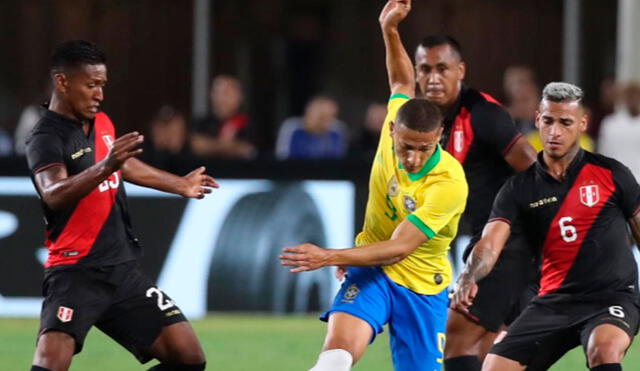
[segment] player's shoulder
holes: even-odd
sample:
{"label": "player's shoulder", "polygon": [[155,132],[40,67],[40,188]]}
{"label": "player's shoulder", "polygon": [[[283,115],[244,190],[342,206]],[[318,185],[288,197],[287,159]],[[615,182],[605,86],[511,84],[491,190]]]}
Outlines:
{"label": "player's shoulder", "polygon": [[499,101],[487,93],[471,88],[466,88],[463,93],[463,105],[471,114],[473,120],[485,120],[490,121],[499,118],[510,117],[506,110]]}
{"label": "player's shoulder", "polygon": [[526,189],[535,188],[538,177],[538,162],[536,161],[523,171],[516,173],[508,178],[504,183],[503,188],[510,188],[523,191]]}
{"label": "player's shoulder", "polygon": [[598,153],[594,153],[589,151],[583,150],[586,162],[593,165],[606,169],[610,171],[615,175],[620,174],[632,174],[628,167],[621,162],[616,159]]}
{"label": "player's shoulder", "polygon": [[440,149],[440,160],[438,164],[438,172],[443,176],[451,179],[457,181],[462,182],[466,184],[466,178],[465,173],[463,167],[458,160],[454,157],[448,152],[441,148]]}
{"label": "player's shoulder", "polygon": [[56,121],[51,119],[46,116],[42,116],[38,121],[28,135],[25,142],[27,146],[31,143],[37,138],[40,138],[45,141],[58,139],[63,139],[66,135],[69,130],[69,127],[62,125],[58,125]]}

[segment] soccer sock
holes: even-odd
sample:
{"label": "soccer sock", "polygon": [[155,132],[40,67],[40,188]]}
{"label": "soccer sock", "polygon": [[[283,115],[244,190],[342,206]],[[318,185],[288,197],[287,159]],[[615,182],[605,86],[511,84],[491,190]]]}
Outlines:
{"label": "soccer sock", "polygon": [[322,352],[319,356],[318,360],[315,366],[308,371],[347,371],[351,370],[353,359],[352,355],[345,350],[341,349],[333,349]]}
{"label": "soccer sock", "polygon": [[589,370],[593,371],[622,371],[622,368],[620,363],[609,363],[607,364],[602,364],[598,366],[594,367]]}
{"label": "soccer sock", "polygon": [[52,371],[49,369],[34,365],[32,365],[31,370],[32,371]]}
{"label": "soccer sock", "polygon": [[444,369],[447,371],[481,371],[481,364],[479,359],[477,356],[473,356],[461,356],[448,359],[444,359]]}
{"label": "soccer sock", "polygon": [[173,364],[161,363],[147,370],[148,371],[201,371],[205,370],[206,363],[195,365],[189,365]]}

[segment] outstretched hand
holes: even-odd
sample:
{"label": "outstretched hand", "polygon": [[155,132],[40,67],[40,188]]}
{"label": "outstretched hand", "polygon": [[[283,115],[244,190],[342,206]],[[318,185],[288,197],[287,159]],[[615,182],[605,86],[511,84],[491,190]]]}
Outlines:
{"label": "outstretched hand", "polygon": [[296,273],[315,270],[324,266],[329,265],[330,250],[322,248],[312,244],[307,243],[291,247],[285,247],[282,251],[286,254],[281,254],[279,257],[283,266],[290,266],[295,268],[290,269],[291,273]]}
{"label": "outstretched hand", "polygon": [[400,22],[406,18],[411,9],[411,0],[389,0],[385,6],[380,14],[379,18],[379,22],[382,28],[382,29],[395,28],[399,25]]}
{"label": "outstretched hand", "polygon": [[132,132],[121,136],[114,141],[113,142],[105,161],[110,174],[120,169],[128,159],[136,156],[142,153],[142,149],[138,148],[142,143],[144,139],[142,135],[137,132]]}
{"label": "outstretched hand", "polygon": [[212,192],[212,188],[220,188],[214,178],[204,173],[206,169],[203,165],[183,177],[185,184],[181,194],[183,197],[200,199],[204,198],[205,194],[208,194]]}
{"label": "outstretched hand", "polygon": [[476,295],[478,291],[478,285],[471,280],[467,279],[463,276],[461,276],[456,286],[450,306],[453,310],[454,309],[461,311],[465,313],[468,312],[468,308],[472,305]]}

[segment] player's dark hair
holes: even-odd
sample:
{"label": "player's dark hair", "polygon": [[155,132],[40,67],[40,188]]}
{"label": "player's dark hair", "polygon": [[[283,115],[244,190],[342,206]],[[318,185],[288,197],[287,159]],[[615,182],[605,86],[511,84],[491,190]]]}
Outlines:
{"label": "player's dark hair", "polygon": [[427,49],[443,45],[449,45],[458,56],[458,57],[462,62],[462,51],[460,43],[454,38],[448,35],[440,34],[436,34],[434,35],[430,35],[424,38],[419,45],[420,46]]}
{"label": "player's dark hair", "polygon": [[421,132],[430,132],[442,126],[442,116],[440,111],[434,103],[424,99],[411,99],[404,104],[399,110],[396,115],[395,122],[396,125],[401,125],[409,129]]}
{"label": "player's dark hair", "polygon": [[69,40],[57,46],[51,58],[51,73],[58,73],[85,65],[89,65],[106,64],[106,56],[96,45],[90,42],[82,40]]}

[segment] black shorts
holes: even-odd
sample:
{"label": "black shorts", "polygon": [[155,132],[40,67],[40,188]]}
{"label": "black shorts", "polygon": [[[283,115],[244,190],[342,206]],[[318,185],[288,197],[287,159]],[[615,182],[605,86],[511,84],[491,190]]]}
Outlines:
{"label": "black shorts", "polygon": [[549,294],[542,298],[536,297],[510,327],[507,336],[500,342],[494,345],[489,352],[518,362],[523,365],[529,366],[528,370],[546,370],[567,352],[581,344],[586,352],[589,337],[594,328],[602,324],[611,324],[617,326],[628,334],[631,339],[637,334],[640,314],[637,302],[638,296],[626,293],[615,293],[602,295],[594,299],[577,298],[566,295],[554,294]]}
{"label": "black shorts", "polygon": [[53,330],[67,333],[74,337],[76,345],[75,353],[79,353],[82,349],[85,338],[90,328],[94,325],[128,350],[142,363],[149,361],[148,350],[161,331],[165,326],[186,320],[181,311],[169,297],[165,294],[138,269],[137,263],[129,262],[114,266],[97,268],[68,267],[62,268],[55,268],[46,273],[43,288],[44,299],[41,315],[40,334]]}
{"label": "black shorts", "polygon": [[520,313],[526,306],[531,298],[535,296],[537,289],[537,269],[532,257],[528,250],[528,246],[522,235],[514,235],[508,242],[507,246],[499,258],[493,270],[484,278],[478,282],[478,292],[468,313],[461,313],[474,322],[479,324],[487,330],[493,332],[499,331],[502,325],[509,325]]}

